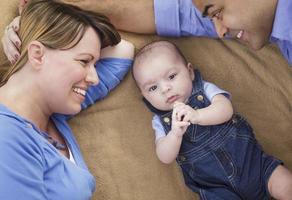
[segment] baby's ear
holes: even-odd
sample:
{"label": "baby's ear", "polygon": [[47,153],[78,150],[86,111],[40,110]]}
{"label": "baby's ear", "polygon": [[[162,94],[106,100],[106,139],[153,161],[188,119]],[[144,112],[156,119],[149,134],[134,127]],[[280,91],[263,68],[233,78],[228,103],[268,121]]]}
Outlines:
{"label": "baby's ear", "polygon": [[191,63],[187,63],[187,68],[190,74],[191,79],[194,80],[194,69],[192,64]]}
{"label": "baby's ear", "polygon": [[43,60],[45,48],[45,46],[41,43],[37,41],[32,41],[28,46],[28,59],[30,63],[34,68],[38,69],[43,64]]}

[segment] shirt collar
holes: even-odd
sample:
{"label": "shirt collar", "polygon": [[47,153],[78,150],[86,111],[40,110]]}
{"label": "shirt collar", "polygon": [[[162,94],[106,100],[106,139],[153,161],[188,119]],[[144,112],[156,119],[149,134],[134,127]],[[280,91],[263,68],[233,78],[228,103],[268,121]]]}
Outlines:
{"label": "shirt collar", "polygon": [[290,0],[278,0],[275,15],[272,32],[271,35],[271,41],[278,40],[285,40],[292,41],[292,25],[290,25],[292,20],[292,11],[291,13],[292,7],[292,1]]}

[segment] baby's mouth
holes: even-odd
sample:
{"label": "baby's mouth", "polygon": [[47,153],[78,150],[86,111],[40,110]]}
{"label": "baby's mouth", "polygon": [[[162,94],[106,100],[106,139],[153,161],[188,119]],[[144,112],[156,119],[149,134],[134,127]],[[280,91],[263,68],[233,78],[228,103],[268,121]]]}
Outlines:
{"label": "baby's mouth", "polygon": [[179,97],[178,95],[172,95],[174,96],[170,96],[167,100],[166,102],[172,104],[170,103],[174,103]]}

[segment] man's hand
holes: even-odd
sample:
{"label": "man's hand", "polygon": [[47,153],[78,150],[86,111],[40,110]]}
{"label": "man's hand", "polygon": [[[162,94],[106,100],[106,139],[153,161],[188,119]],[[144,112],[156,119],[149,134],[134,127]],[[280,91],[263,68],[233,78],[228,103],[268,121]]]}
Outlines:
{"label": "man's hand", "polygon": [[20,0],[18,7],[19,11],[19,13],[20,15],[25,6],[30,0]]}
{"label": "man's hand", "polygon": [[3,46],[4,52],[6,55],[9,61],[13,64],[17,61],[20,56],[19,50],[21,45],[21,42],[18,35],[17,34],[18,29],[19,31],[20,17],[19,15],[18,17],[14,18],[14,19],[5,29],[4,34],[1,40]]}

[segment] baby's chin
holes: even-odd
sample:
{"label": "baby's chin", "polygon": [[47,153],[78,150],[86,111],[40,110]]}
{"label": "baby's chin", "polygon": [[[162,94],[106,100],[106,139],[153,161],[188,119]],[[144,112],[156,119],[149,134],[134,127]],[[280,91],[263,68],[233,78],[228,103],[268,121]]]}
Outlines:
{"label": "baby's chin", "polygon": [[173,106],[169,107],[157,108],[162,111],[171,111],[173,108]]}
{"label": "baby's chin", "polygon": [[152,106],[159,110],[164,111],[171,111],[173,108],[174,103],[172,104],[167,104],[166,106],[166,104],[162,106],[160,105],[161,106],[156,106],[152,104]]}

